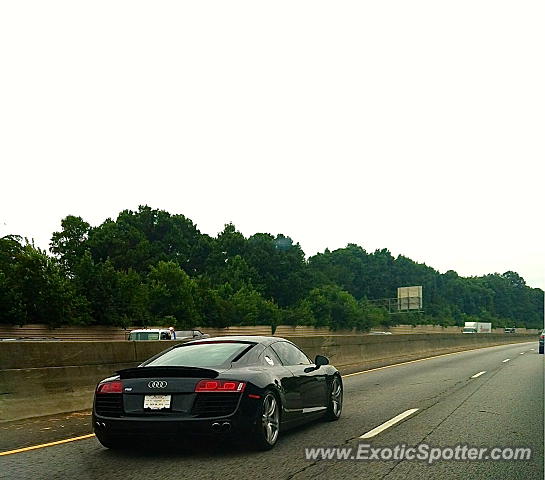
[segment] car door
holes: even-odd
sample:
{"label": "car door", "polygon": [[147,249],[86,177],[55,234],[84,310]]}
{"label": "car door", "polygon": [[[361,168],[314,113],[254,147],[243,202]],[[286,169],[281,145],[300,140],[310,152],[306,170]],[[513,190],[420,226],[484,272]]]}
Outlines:
{"label": "car door", "polygon": [[275,352],[269,345],[260,356],[262,363],[269,368],[273,369],[275,378],[279,381],[283,394],[283,400],[284,420],[290,421],[300,415],[303,408],[303,403],[301,391],[298,381],[289,368],[283,365],[283,364]]}
{"label": "car door", "polygon": [[276,353],[286,368],[290,370],[294,377],[295,382],[300,392],[302,409],[303,413],[311,413],[323,410],[327,404],[327,386],[325,368],[316,369],[314,365],[303,352],[294,345],[285,341],[279,341],[270,346]]}

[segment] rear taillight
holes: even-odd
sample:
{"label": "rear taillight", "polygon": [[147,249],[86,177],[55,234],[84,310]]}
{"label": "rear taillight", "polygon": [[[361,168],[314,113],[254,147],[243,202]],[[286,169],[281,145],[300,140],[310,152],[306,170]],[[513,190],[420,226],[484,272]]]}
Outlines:
{"label": "rear taillight", "polygon": [[195,388],[195,392],[228,392],[239,393],[244,391],[245,386],[245,382],[234,381],[228,380],[201,380],[196,384]]}
{"label": "rear taillight", "polygon": [[540,339],[544,339],[545,337],[545,335],[541,335],[540,338]]}
{"label": "rear taillight", "polygon": [[112,381],[99,384],[97,388],[96,393],[100,394],[117,393],[122,393],[123,389],[123,385],[122,381],[116,380],[118,381]]}

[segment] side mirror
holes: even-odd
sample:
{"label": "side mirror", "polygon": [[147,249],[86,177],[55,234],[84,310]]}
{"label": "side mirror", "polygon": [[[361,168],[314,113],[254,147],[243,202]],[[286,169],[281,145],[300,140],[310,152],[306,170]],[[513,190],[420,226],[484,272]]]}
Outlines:
{"label": "side mirror", "polygon": [[317,368],[323,365],[328,365],[329,363],[329,359],[326,357],[322,355],[316,355],[315,360],[314,362]]}

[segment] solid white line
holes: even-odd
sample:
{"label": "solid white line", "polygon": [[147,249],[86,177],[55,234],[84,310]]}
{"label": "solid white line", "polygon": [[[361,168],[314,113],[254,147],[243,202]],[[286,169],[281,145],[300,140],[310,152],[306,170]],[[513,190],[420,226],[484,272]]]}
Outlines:
{"label": "solid white line", "polygon": [[506,363],[506,362],[510,361],[510,358],[508,358],[504,360],[503,359],[502,363]]}
{"label": "solid white line", "polygon": [[486,371],[482,371],[470,377],[471,378],[477,378],[485,373],[486,373]]}
{"label": "solid white line", "polygon": [[375,436],[381,432],[394,425],[402,420],[407,417],[419,410],[416,407],[415,409],[411,409],[404,412],[391,419],[368,432],[360,436],[359,438],[364,439],[370,438]]}
{"label": "solid white line", "polygon": [[530,350],[530,351],[534,351],[536,349],[533,348],[531,349]]}

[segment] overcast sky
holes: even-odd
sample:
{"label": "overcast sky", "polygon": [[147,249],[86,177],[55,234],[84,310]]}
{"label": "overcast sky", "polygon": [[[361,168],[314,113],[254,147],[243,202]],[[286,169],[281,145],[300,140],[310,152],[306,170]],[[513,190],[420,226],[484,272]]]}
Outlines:
{"label": "overcast sky", "polygon": [[371,251],[381,247],[444,271],[452,269],[465,276],[515,270],[533,287],[545,288],[545,258],[543,192],[545,85],[543,2],[497,1],[412,1],[166,2],[69,2],[1,2],[0,7],[0,235],[15,234],[31,237],[43,249],[66,214],[80,215],[93,226],[141,203],[190,217],[202,232],[214,235],[229,221],[248,236],[257,232],[284,233],[300,243],[307,255],[356,243]]}

